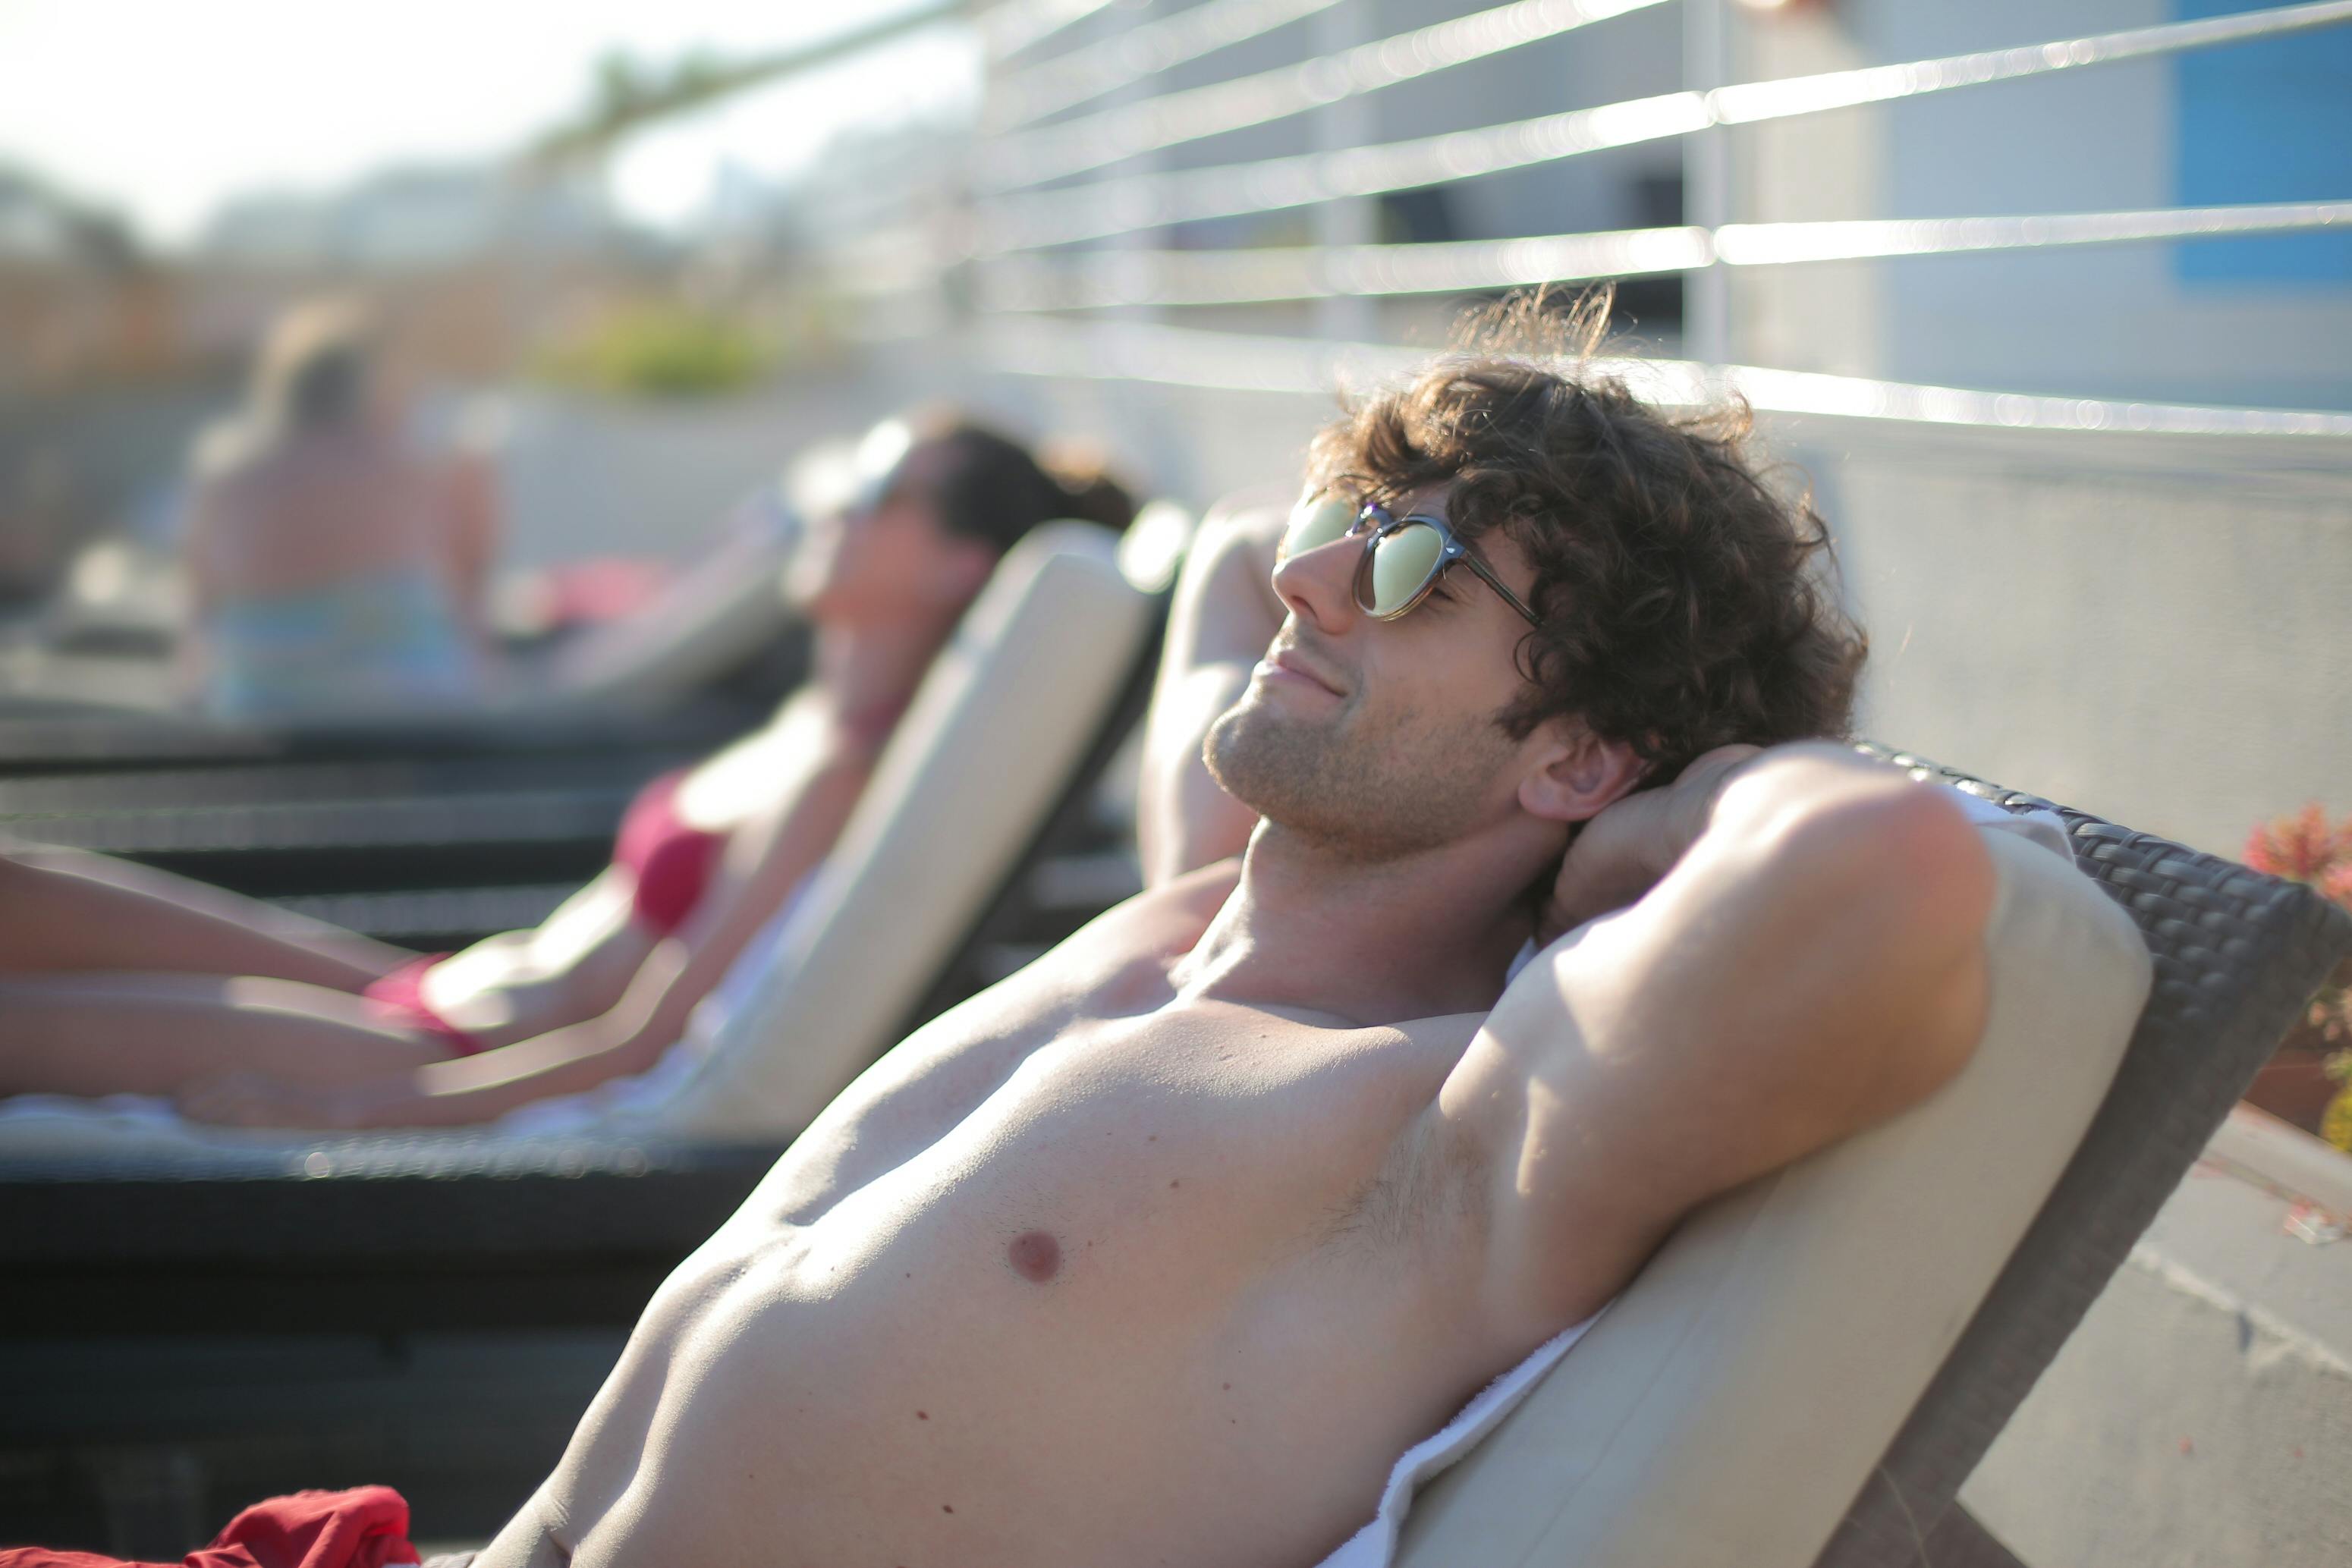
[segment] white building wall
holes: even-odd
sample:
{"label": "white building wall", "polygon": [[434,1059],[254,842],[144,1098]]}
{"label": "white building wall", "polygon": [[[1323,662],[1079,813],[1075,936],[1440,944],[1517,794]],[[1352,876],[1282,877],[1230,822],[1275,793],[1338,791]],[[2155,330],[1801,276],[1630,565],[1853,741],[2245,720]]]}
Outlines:
{"label": "white building wall", "polygon": [[[1743,358],[1934,383],[2118,398],[2282,406],[2352,407],[2352,286],[2184,283],[2163,243],[1783,268],[1744,279]],[[1937,94],[1744,132],[1744,163],[1758,217],[1929,217],[2172,207],[2178,203],[2176,60],[2161,58],[2086,68]],[[1763,75],[1930,57],[2161,24],[2177,18],[2167,0],[1973,0],[1965,5],[1849,0],[1832,10],[1747,24],[1748,64]],[[2352,154],[2346,155],[2344,187],[2329,194],[2352,198]],[[1835,193],[1853,205],[1821,213]]]}

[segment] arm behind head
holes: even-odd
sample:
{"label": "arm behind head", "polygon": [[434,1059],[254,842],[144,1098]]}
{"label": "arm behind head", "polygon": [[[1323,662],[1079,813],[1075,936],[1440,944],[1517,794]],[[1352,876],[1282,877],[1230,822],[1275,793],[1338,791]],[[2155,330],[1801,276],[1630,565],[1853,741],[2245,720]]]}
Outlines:
{"label": "arm behind head", "polygon": [[1441,1090],[1435,1118],[1480,1157],[1492,1211],[1490,1298],[1510,1312],[1561,1321],[1598,1307],[1683,1213],[1707,1198],[1877,1123],[1920,1101],[1965,1065],[1987,1016],[1984,930],[1993,898],[1994,870],[1974,827],[1935,790],[1835,747],[1801,745],[1764,752],[1724,789],[1699,839],[1648,894],[1548,948],[1509,988]]}
{"label": "arm behind head", "polygon": [[1253,495],[1222,500],[1202,518],[1176,587],[1147,723],[1137,813],[1139,845],[1146,887],[1157,887],[1190,871],[1241,852],[1257,820],[1255,812],[1226,793],[1209,772],[1201,752],[1214,720],[1241,697],[1285,613],[1270,585],[1274,557],[1285,521],[1280,503],[1266,505]]}

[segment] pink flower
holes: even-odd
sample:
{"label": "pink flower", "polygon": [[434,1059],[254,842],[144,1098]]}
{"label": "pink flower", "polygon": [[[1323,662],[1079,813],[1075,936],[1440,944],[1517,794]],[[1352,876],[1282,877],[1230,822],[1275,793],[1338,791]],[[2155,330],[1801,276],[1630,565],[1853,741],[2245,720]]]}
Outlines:
{"label": "pink flower", "polygon": [[2331,831],[2321,806],[2315,801],[2308,803],[2300,811],[2256,827],[2248,837],[2243,862],[2257,871],[2319,886],[2327,896],[2352,904],[2352,816]]}

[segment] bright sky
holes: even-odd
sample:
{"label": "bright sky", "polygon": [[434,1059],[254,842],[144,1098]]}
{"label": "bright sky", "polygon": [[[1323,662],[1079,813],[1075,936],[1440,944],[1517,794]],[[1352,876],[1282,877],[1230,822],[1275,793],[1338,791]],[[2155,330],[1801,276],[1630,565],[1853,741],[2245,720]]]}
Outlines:
{"label": "bright sky", "polygon": [[[662,67],[698,45],[724,57],[786,47],[908,7],[910,0],[568,0],[557,5],[491,0],[383,0],[364,7],[305,0],[0,0],[0,161],[21,162],[71,193],[125,212],[147,238],[171,245],[190,239],[223,198],[244,192],[328,189],[388,163],[470,160],[513,149],[586,102],[595,61],[614,47]],[[802,164],[832,133],[855,121],[897,119],[969,92],[975,70],[966,39],[935,30],[644,136],[625,146],[613,171],[614,192],[629,210],[657,221],[679,221],[699,206],[723,162],[769,174]]]}

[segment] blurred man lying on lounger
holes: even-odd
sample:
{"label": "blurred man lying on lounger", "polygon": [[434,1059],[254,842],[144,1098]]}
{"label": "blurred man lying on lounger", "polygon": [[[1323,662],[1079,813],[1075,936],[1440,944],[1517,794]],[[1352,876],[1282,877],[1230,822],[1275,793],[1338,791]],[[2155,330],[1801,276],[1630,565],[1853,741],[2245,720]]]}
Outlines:
{"label": "blurred man lying on lounger", "polygon": [[1603,377],[1465,353],[1324,431],[1287,526],[1236,516],[1213,526],[1186,567],[1147,763],[1146,852],[1153,885],[1005,982],[923,1028],[864,1075],[806,1131],[748,1202],[657,1293],[556,1469],[476,1565],[708,1563],[1307,1568],[1369,1520],[1392,1462],[1500,1371],[1611,1301],[1677,1218],[1698,1201],[1914,1103],[1959,1068],[1982,1028],[1990,864],[1971,827],[1939,794],[1812,737],[1843,731],[1862,646],[1814,570],[1820,524],[1767,491],[1730,422],[1671,419]]}
{"label": "blurred man lying on lounger", "polygon": [[652,1065],[732,964],[775,921],[836,840],[915,687],[1004,551],[1037,523],[1073,516],[1122,527],[1133,507],[1118,486],[1075,464],[1045,467],[1020,444],[972,423],[941,414],[913,429],[893,421],[867,439],[866,491],[839,514],[813,518],[793,560],[786,587],[816,628],[815,674],[762,731],[694,768],[655,781],[626,813],[610,868],[536,927],[495,936],[452,956],[425,957],[173,876],[77,852],[26,850],[0,855],[0,1092],[171,1094],[196,1119],[310,1128],[486,1122],[535,1098],[576,1092]]}

